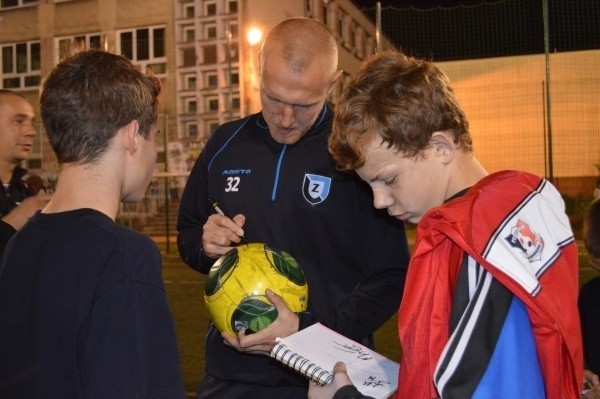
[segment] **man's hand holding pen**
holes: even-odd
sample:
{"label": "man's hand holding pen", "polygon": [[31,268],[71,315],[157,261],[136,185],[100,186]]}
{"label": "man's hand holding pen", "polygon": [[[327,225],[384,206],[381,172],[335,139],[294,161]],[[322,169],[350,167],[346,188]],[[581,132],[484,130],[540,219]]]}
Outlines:
{"label": "man's hand holding pen", "polygon": [[242,214],[238,214],[231,218],[225,215],[219,204],[215,201],[211,199],[211,205],[216,213],[209,216],[203,227],[202,242],[205,254],[212,258],[217,258],[224,254],[240,243],[247,243],[244,237],[244,233],[243,226],[245,222],[245,216]]}

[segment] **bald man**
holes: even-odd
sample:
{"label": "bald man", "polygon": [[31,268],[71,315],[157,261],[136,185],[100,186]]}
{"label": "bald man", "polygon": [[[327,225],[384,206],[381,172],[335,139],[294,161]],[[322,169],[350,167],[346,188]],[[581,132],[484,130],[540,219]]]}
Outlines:
{"label": "bald man", "polygon": [[[178,247],[183,260],[201,273],[207,273],[217,258],[239,244],[243,235],[251,242],[262,242],[291,254],[303,268],[309,287],[308,311],[294,314],[271,290],[265,293],[278,311],[278,318],[269,327],[251,334],[242,327],[236,336],[222,334],[211,325],[208,332],[205,351],[206,376],[198,387],[198,398],[270,398],[303,399],[307,398],[308,380],[304,377],[267,356],[276,338],[287,336],[318,321],[353,339],[372,345],[371,334],[394,314],[400,302],[408,260],[407,243],[403,224],[372,207],[372,195],[368,187],[353,173],[340,172],[336,169],[327,149],[327,140],[331,131],[332,111],[326,103],[327,97],[340,75],[336,40],[328,29],[318,21],[305,18],[291,18],[281,22],[268,34],[260,53],[260,80],[261,112],[220,126],[210,139],[192,171],[182,197],[178,222]],[[229,217],[214,213],[208,198],[215,198]]]}
{"label": "bald man", "polygon": [[9,90],[0,90],[0,179],[2,183],[0,190],[0,255],[8,241],[26,222],[36,212],[45,206],[45,196],[42,189],[41,193],[22,179],[28,173],[25,169],[19,166],[22,161],[28,158],[35,136],[33,124],[35,117],[32,106],[24,97],[17,93]]}

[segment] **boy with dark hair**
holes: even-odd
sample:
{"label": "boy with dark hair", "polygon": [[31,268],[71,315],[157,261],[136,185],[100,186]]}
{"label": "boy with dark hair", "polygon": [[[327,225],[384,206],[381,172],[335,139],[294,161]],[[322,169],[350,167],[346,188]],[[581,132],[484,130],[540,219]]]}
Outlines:
{"label": "boy with dark hair", "polygon": [[[581,338],[576,305],[578,286],[578,253],[560,194],[548,181],[525,172],[505,171],[488,174],[474,156],[468,123],[446,75],[433,63],[392,51],[374,55],[366,61],[350,83],[337,106],[329,148],[339,167],[354,171],[372,187],[375,208],[386,208],[391,217],[418,224],[417,235],[398,318],[402,355],[397,398],[579,398],[583,374]],[[334,389],[345,384],[344,390],[353,390],[341,365],[337,365],[334,386],[319,388],[311,385],[311,399],[330,397]],[[337,397],[358,397],[356,392],[339,392]]]}
{"label": "boy with dark hair", "polygon": [[157,78],[140,73],[128,59],[107,52],[91,50],[81,52],[59,63],[44,81],[40,97],[41,114],[47,135],[61,168],[55,193],[46,207],[34,216],[8,243],[0,272],[0,397],[155,397],[176,398],[184,395],[175,331],[162,280],[160,252],[149,238],[114,223],[120,203],[141,200],[152,177],[156,157],[157,113],[160,84]]}

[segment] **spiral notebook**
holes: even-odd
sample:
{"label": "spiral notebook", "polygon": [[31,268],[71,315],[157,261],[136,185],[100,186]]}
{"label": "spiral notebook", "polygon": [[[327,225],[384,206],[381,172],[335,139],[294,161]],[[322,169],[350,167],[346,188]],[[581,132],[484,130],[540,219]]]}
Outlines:
{"label": "spiral notebook", "polygon": [[331,382],[333,378],[332,370],[337,361],[343,361],[346,365],[350,379],[361,393],[379,399],[389,398],[397,389],[399,364],[372,350],[318,323],[284,338],[277,338],[274,346],[271,351],[270,356],[301,373],[318,384],[325,385]]}

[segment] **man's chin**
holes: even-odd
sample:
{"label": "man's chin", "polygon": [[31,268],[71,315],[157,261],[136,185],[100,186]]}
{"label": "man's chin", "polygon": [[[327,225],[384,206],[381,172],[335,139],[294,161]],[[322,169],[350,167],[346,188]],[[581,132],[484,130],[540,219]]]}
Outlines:
{"label": "man's chin", "polygon": [[294,130],[295,131],[291,131],[288,133],[283,133],[279,132],[275,133],[271,133],[272,138],[279,144],[290,145],[294,144],[299,141],[303,134],[299,134],[298,131]]}

